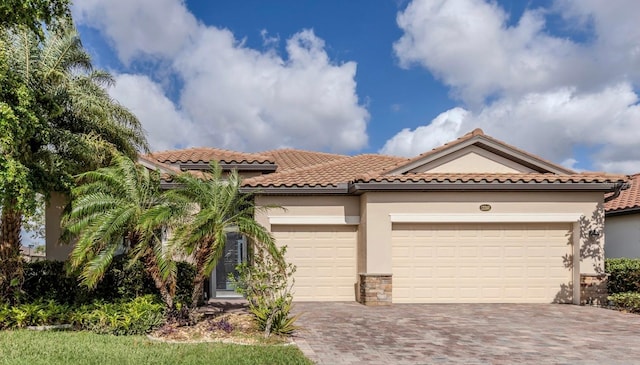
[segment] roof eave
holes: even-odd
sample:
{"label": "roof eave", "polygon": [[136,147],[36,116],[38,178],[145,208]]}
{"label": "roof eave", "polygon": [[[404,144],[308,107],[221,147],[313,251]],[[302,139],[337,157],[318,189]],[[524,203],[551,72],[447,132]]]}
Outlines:
{"label": "roof eave", "polygon": [[498,190],[521,191],[582,191],[605,192],[612,191],[615,187],[617,183],[525,183],[519,182],[513,183],[497,182],[499,183],[475,182],[438,182],[434,183],[420,182],[369,182],[365,183],[355,183],[350,186],[349,192],[354,193],[370,191],[442,191],[446,190],[467,191],[493,191]]}
{"label": "roof eave", "polygon": [[336,194],[349,194],[349,188],[347,184],[341,183],[342,184],[323,186],[277,186],[259,187],[245,186],[240,189],[241,192],[246,193],[253,193],[261,195],[313,195]]}
{"label": "roof eave", "polygon": [[636,206],[636,207],[625,208],[612,211],[605,211],[605,217],[618,216],[633,214],[640,213],[640,206]]}

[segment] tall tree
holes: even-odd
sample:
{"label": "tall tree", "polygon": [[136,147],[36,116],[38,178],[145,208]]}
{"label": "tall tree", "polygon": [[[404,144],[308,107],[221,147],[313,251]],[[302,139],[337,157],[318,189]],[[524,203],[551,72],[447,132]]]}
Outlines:
{"label": "tall tree", "polygon": [[109,161],[110,150],[116,149],[134,158],[139,150],[147,150],[147,144],[141,125],[135,116],[110,97],[106,89],[113,81],[109,73],[93,69],[90,57],[83,48],[75,28],[66,22],[58,29],[49,33],[42,44],[34,33],[24,30],[16,31],[0,27],[0,134],[0,205],[2,212],[0,219],[0,299],[13,301],[22,281],[21,264],[19,253],[22,218],[33,211],[37,193],[47,194],[52,191],[67,192],[73,184],[72,175],[106,165]]}
{"label": "tall tree", "polygon": [[252,195],[241,193],[241,179],[235,170],[224,176],[221,168],[214,162],[210,171],[202,176],[194,176],[188,173],[180,174],[174,178],[179,187],[165,193],[166,197],[173,203],[190,205],[190,208],[180,210],[186,214],[174,230],[170,241],[172,245],[183,247],[193,260],[196,268],[196,274],[192,296],[192,307],[196,307],[201,299],[204,280],[209,277],[217,264],[224,251],[228,232],[240,233],[251,239],[253,244],[267,251],[280,263],[283,270],[285,269],[284,261],[276,245],[273,236],[261,225],[255,219],[255,214],[258,209],[254,203]]}
{"label": "tall tree", "polygon": [[[95,287],[119,250],[124,249],[130,254],[132,262],[140,260],[156,285],[167,308],[172,310],[176,287],[176,268],[171,247],[162,244],[162,231],[168,218],[174,215],[169,207],[163,200],[160,190],[160,182],[158,174],[136,164],[126,156],[117,155],[112,166],[81,174],[78,178],[78,186],[72,189],[72,208],[66,219],[65,227],[77,240],[70,257],[71,268],[81,269],[81,278],[83,283],[90,287]],[[153,209],[161,205],[168,209]],[[168,212],[167,216],[161,215]]]}
{"label": "tall tree", "polygon": [[53,25],[58,19],[70,18],[70,0],[3,0],[0,4],[0,27],[4,28],[13,27],[24,27],[30,30],[41,39],[44,39],[43,25]]}

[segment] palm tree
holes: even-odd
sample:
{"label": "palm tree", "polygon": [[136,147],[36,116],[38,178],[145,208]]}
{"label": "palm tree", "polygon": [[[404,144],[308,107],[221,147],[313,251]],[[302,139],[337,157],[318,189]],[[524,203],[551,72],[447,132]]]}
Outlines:
{"label": "palm tree", "polygon": [[49,33],[42,43],[34,32],[0,28],[0,104],[2,108],[0,115],[0,172],[0,205],[2,212],[0,219],[0,299],[14,300],[14,293],[19,291],[22,279],[19,255],[21,225],[23,217],[33,211],[36,193],[47,194],[52,191],[67,192],[74,185],[72,175],[107,165],[113,148],[121,151],[133,159],[140,150],[148,150],[142,127],[134,115],[110,97],[105,88],[114,82],[107,72],[92,69],[90,56],[83,48],[75,28],[70,24],[64,24]]}
{"label": "palm tree", "polygon": [[223,177],[223,171],[216,163],[212,163],[210,172],[198,177],[188,173],[180,174],[174,178],[179,187],[165,193],[167,199],[177,205],[190,206],[190,209],[180,209],[184,214],[182,222],[175,227],[170,243],[174,246],[183,247],[193,260],[196,271],[192,296],[192,309],[197,306],[202,296],[204,280],[210,276],[224,250],[228,233],[240,233],[251,239],[253,244],[262,249],[266,250],[285,268],[284,261],[272,235],[253,218],[258,208],[253,204],[253,195],[240,193],[241,180],[236,170]]}
{"label": "palm tree", "polygon": [[[77,177],[78,186],[72,189],[72,208],[65,220],[65,228],[78,240],[69,258],[72,269],[81,269],[81,280],[87,286],[94,287],[102,277],[118,251],[124,248],[131,254],[131,262],[142,261],[146,270],[153,280],[168,310],[172,310],[176,287],[176,268],[171,247],[163,244],[161,234],[164,222],[173,215],[170,204],[166,204],[161,193],[159,174],[135,163],[126,156],[116,155],[112,166],[83,173]],[[162,206],[166,209],[158,210],[157,206]],[[168,216],[161,215],[168,212]]]}

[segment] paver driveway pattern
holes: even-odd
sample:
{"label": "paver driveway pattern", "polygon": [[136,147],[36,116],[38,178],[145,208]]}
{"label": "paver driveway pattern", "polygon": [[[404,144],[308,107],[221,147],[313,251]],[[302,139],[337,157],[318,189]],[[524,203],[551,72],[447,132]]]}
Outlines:
{"label": "paver driveway pattern", "polygon": [[397,304],[388,307],[366,307],[356,303],[296,303],[296,311],[303,313],[298,323],[303,329],[296,339],[297,344],[308,357],[318,364],[503,364],[640,364],[640,316],[601,308],[551,304]]}

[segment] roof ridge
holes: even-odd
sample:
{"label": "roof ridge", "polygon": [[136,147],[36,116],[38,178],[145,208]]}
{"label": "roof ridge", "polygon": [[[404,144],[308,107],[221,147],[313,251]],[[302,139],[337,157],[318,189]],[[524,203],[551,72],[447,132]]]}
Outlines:
{"label": "roof ridge", "polygon": [[[284,171],[252,177],[244,180],[244,182],[249,181],[253,182],[257,181],[266,180],[271,178],[275,178],[288,175],[299,172],[317,169],[321,167],[324,167],[341,162],[345,159],[337,159],[316,164],[288,169]],[[357,156],[347,156],[346,159],[352,158]]]}
{"label": "roof ridge", "polygon": [[[381,158],[387,160],[399,158],[397,157],[374,154],[360,154],[353,156],[348,156],[345,158],[341,158],[328,161],[317,164],[287,170],[280,172],[252,177],[244,180],[243,183],[250,185],[258,185],[264,181],[277,180],[305,172],[311,174],[316,171],[321,171],[327,168],[347,163],[348,161],[370,157]],[[352,181],[353,180],[353,176],[344,180],[344,182]]]}
{"label": "roof ridge", "polygon": [[485,134],[481,128],[475,128],[475,129],[457,138],[442,145],[435,147],[430,150],[411,158],[403,164],[399,163],[382,172],[384,174],[397,169],[402,166],[411,164],[411,163],[419,160],[436,153],[458,145],[475,137],[482,137],[493,142],[507,147],[528,157],[533,158],[556,168],[574,173],[576,172],[572,170],[521,149],[513,145]]}
{"label": "roof ridge", "polygon": [[327,155],[341,157],[350,157],[352,156],[342,154],[332,153],[321,151],[316,151],[301,149],[286,147],[288,148],[278,148],[259,152],[261,153],[259,154],[270,154],[276,152],[287,151],[291,151],[309,153]]}

